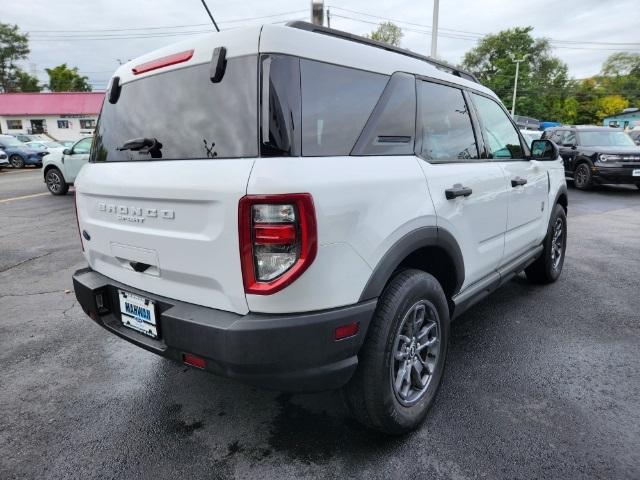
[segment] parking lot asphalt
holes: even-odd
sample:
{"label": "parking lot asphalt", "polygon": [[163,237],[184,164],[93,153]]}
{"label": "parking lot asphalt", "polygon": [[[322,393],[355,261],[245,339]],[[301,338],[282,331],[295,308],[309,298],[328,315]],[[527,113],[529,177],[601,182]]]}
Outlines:
{"label": "parking lot asphalt", "polygon": [[563,276],[553,286],[533,286],[521,275],[477,305],[453,324],[446,371],[440,392],[422,428],[406,437],[390,438],[365,430],[350,418],[337,392],[308,395],[287,395],[252,388],[165,360],[125,342],[95,325],[79,308],[72,291],[71,273],[84,266],[73,210],[73,193],[58,198],[45,193],[40,171],[0,172],[0,478],[433,478],[640,478],[640,190],[614,186],[584,193],[569,188],[569,241]]}

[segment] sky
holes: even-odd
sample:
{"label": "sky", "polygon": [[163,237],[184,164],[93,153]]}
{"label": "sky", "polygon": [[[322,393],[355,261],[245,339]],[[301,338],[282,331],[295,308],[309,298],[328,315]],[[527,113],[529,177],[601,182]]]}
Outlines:
{"label": "sky", "polygon": [[[22,68],[37,75],[44,84],[47,80],[45,69],[64,63],[78,68],[81,74],[86,75],[95,90],[104,90],[119,62],[129,60],[155,49],[209,31],[212,27],[200,0],[98,0],[79,2],[75,0],[3,0],[1,22],[17,24],[23,32],[29,32],[31,53]],[[474,47],[481,35],[519,26],[533,26],[533,36],[551,38],[554,54],[568,64],[570,76],[584,78],[598,73],[604,60],[615,51],[632,51],[640,54],[640,12],[635,0],[440,0],[438,57],[454,64],[459,63],[465,52]],[[357,34],[369,33],[381,21],[392,20],[404,30],[402,46],[423,54],[430,53],[433,0],[369,0],[324,0],[331,13],[331,27]],[[284,23],[290,20],[310,20],[310,0],[233,1],[206,0],[221,30],[266,23]]]}

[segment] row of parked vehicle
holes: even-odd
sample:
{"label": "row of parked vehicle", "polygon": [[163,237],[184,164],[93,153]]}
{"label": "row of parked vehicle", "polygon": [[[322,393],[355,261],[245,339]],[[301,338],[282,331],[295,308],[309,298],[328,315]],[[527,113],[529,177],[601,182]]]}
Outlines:
{"label": "row of parked vehicle", "polygon": [[49,190],[52,194],[59,195],[65,194],[80,169],[87,161],[93,138],[88,137],[75,141],[55,141],[43,135],[35,135],[20,134],[16,135],[0,135],[0,170],[4,167],[23,168],[28,165],[43,169],[46,183]]}

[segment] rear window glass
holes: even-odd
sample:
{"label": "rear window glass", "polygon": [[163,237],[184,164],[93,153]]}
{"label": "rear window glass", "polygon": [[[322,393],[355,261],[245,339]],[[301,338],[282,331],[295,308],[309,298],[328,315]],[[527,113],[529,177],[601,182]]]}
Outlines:
{"label": "rear window glass", "polygon": [[124,84],[117,104],[111,104],[105,99],[96,134],[95,147],[92,152],[92,161],[124,161],[151,160],[152,154],[129,150],[118,150],[131,139],[144,138],[157,141],[162,147],[152,156],[157,160],[256,157],[258,150],[257,115],[257,55],[228,59],[224,76],[219,84],[210,81],[210,67],[209,63],[158,74]]}
{"label": "rear window glass", "polygon": [[300,63],[302,91],[302,155],[307,156],[326,156],[349,155],[388,81],[388,76],[304,59]]}

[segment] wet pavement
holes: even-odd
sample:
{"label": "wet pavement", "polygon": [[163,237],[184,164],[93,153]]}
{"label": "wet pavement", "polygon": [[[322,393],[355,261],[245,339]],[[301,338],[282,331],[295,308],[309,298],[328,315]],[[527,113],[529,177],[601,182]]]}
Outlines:
{"label": "wet pavement", "polygon": [[366,430],[350,418],[337,391],[311,395],[288,395],[256,389],[171,362],[139,349],[105,331],[88,319],[75,302],[70,274],[84,266],[73,210],[73,195],[23,197],[46,191],[39,171],[0,172],[0,478],[407,478],[640,478],[640,191],[634,188],[602,188],[590,193],[569,189],[569,243],[563,275],[554,286],[532,286],[521,275],[466,313],[453,325],[445,375],[438,397],[423,426],[408,436],[391,438]]}

